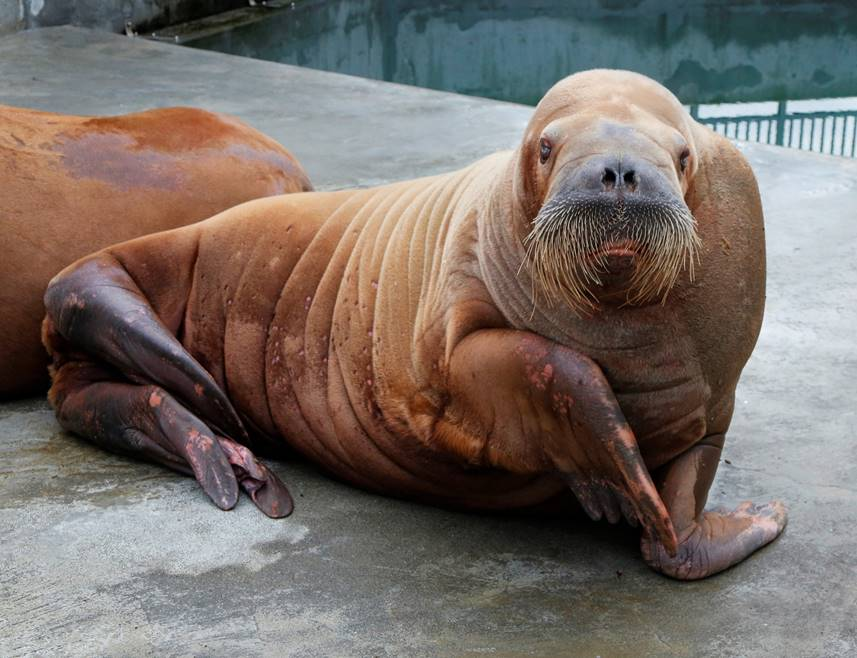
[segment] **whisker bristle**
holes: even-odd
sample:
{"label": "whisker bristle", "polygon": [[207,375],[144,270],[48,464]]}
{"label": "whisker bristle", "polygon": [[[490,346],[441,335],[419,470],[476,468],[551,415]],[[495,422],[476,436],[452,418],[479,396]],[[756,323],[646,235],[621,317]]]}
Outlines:
{"label": "whisker bristle", "polygon": [[531,230],[524,239],[525,258],[517,275],[527,264],[533,287],[534,314],[538,296],[544,296],[547,304],[563,303],[573,310],[580,313],[596,308],[598,303],[597,289],[603,286],[602,275],[608,273],[608,259],[603,250],[605,244],[627,242],[636,245],[638,253],[626,296],[626,303],[635,305],[656,301],[664,303],[682,271],[686,270],[690,281],[694,281],[695,265],[699,262],[701,242],[696,230],[696,222],[686,205],[676,200],[648,200],[618,203],[603,201],[581,194],[552,200],[546,203],[533,221]]}

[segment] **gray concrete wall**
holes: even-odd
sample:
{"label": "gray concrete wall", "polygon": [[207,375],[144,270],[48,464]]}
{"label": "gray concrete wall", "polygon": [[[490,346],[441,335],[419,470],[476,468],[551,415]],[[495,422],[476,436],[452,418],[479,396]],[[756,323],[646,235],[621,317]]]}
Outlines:
{"label": "gray concrete wall", "polygon": [[540,0],[536,3],[519,0],[325,0],[321,2],[299,2],[296,11],[271,12],[267,18],[192,41],[191,45],[228,53],[395,82],[535,105],[552,83],[569,73],[600,67],[633,70],[660,81],[686,103],[711,103],[809,99],[852,96],[857,83],[857,13],[850,6],[855,0],[773,1],[719,0]]}
{"label": "gray concrete wall", "polygon": [[23,27],[24,23],[24,0],[0,0],[0,35],[17,31]]}
{"label": "gray concrete wall", "polygon": [[149,30],[248,5],[246,0],[0,0],[0,34],[9,33],[22,29],[70,24],[117,32],[123,31],[127,20],[138,30]]}

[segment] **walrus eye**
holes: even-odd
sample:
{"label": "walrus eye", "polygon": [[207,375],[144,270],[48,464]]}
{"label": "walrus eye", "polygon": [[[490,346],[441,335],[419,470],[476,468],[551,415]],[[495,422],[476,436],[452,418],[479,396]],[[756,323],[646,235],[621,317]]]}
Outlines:
{"label": "walrus eye", "polygon": [[552,145],[547,139],[543,138],[540,141],[540,163],[543,164],[546,162],[550,155],[552,150]]}
{"label": "walrus eye", "polygon": [[681,173],[684,173],[688,165],[689,160],[690,156],[690,152],[688,148],[684,148],[679,157],[679,161],[680,169]]}

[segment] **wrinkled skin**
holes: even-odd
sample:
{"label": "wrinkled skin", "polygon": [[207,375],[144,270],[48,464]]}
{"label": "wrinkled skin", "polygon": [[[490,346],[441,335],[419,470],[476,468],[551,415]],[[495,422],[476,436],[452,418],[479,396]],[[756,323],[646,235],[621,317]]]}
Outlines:
{"label": "wrinkled skin", "polygon": [[[590,517],[641,524],[643,557],[655,570],[680,579],[704,578],[741,560],[782,532],[786,517],[782,504],[743,505],[733,512],[703,510],[732,413],[735,385],[759,333],[764,303],[764,233],[758,190],[748,165],[731,144],[691,120],[670,93],[644,76],[595,70],[560,81],[540,103],[518,149],[486,158],[459,172],[366,190],[293,195],[245,204],[203,223],[106,249],[69,267],[53,280],[46,294],[45,342],[55,361],[51,399],[62,425],[109,449],[145,457],[194,475],[217,506],[230,509],[243,487],[269,516],[284,516],[292,507],[286,489],[250,452],[294,448],[339,477],[367,489],[439,504],[482,509],[528,508],[572,491]],[[527,237],[544,217],[540,210],[573,203],[596,204],[622,212],[602,214],[612,237],[586,257],[602,263],[598,285],[589,285],[590,305],[574,309],[567,299],[550,298],[526,253]],[[628,302],[635,270],[653,249],[638,230],[653,199],[690,212],[676,226],[696,249],[694,279],[683,266],[658,297]],[[557,231],[571,231],[573,220],[563,214]]]}
{"label": "wrinkled skin", "polygon": [[0,271],[0,398],[44,392],[48,385],[48,363],[41,344],[39,327],[44,314],[42,298],[49,280],[66,265],[105,246],[139,236],[196,222],[249,199],[312,189],[298,161],[274,141],[233,118],[188,108],[173,108],[112,117],[76,117],[0,106],[0,224],[4,249]]}

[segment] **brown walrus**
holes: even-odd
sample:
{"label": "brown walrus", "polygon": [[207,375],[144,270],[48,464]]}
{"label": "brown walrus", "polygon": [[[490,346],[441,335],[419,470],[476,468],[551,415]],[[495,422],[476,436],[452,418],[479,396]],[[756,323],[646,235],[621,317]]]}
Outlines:
{"label": "brown walrus", "polygon": [[44,312],[42,298],[49,279],[70,263],[105,246],[139,236],[192,223],[253,198],[312,189],[299,163],[281,146],[250,127],[229,117],[189,108],[172,108],[114,117],[78,117],[0,106],[0,228],[3,234],[3,254],[0,265],[0,398],[44,391],[48,383],[47,361],[38,331]]}
{"label": "brown walrus", "polygon": [[705,577],[736,563],[779,535],[787,522],[783,504],[741,505],[733,512],[703,510],[732,413],[737,379],[759,333],[764,303],[764,234],[758,189],[748,164],[728,141],[693,121],[667,89],[636,73],[600,70],[573,75],[552,88],[538,106],[517,151],[492,155],[458,172],[370,189],[293,195],[247,203],[200,224],[114,246],[75,264],[58,275],[47,289],[44,340],[55,361],[51,398],[62,426],[111,450],[139,455],[194,475],[217,506],[231,508],[242,486],[266,514],[283,517],[293,508],[287,490],[250,451],[291,446],[338,476],[364,488],[444,505],[510,510],[540,504],[571,489],[590,516],[641,523],[643,557],[655,569],[683,580]]}

